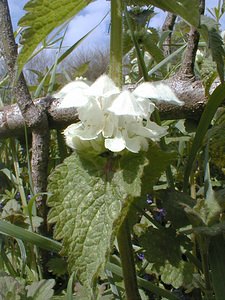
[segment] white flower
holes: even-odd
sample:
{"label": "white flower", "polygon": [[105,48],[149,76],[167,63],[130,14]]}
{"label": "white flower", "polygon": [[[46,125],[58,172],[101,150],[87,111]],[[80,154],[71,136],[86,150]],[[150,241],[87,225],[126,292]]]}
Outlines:
{"label": "white flower", "polygon": [[149,98],[155,102],[161,102],[159,101],[167,102],[178,105],[183,105],[183,102],[179,100],[169,86],[164,83],[160,82],[147,82],[140,84],[133,92],[134,96],[145,98]]}
{"label": "white flower", "polygon": [[77,109],[80,121],[67,127],[64,132],[67,145],[72,148],[78,151],[83,151],[86,147],[90,149],[91,146],[96,152],[100,153],[107,149],[113,152],[119,152],[127,149],[132,152],[136,153],[142,150],[147,152],[148,146],[148,140],[159,141],[159,139],[167,134],[167,128],[158,125],[150,120],[151,113],[155,110],[155,104],[149,98],[173,102],[180,105],[181,103],[168,86],[157,85],[153,83],[142,84],[132,92],[126,91],[121,91],[108,76],[102,75],[91,85],[79,80],[71,83],[66,86],[58,93],[54,95],[57,98],[62,98],[59,108],[65,108],[76,107]]}
{"label": "white flower", "polygon": [[196,59],[195,59],[198,64],[201,64],[203,62],[204,56],[203,52],[198,49],[196,53]]}

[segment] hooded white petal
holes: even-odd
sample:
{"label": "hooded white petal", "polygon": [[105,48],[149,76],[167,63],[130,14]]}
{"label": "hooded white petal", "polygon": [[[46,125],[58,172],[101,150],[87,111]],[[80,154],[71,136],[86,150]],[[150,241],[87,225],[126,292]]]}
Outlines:
{"label": "hooded white petal", "polygon": [[88,100],[88,99],[85,95],[85,91],[90,87],[83,81],[75,81],[68,84],[64,87],[57,93],[53,95],[54,98],[58,98],[62,99],[61,102],[58,107],[60,108],[64,108],[79,107],[87,104]]}
{"label": "hooded white petal", "polygon": [[175,94],[169,86],[163,83],[157,82],[147,82],[140,84],[133,92],[134,95],[138,97],[148,98],[156,100],[156,102],[161,101],[169,102],[178,105],[183,105],[183,102],[179,100]]}
{"label": "hooded white petal", "polygon": [[97,97],[109,97],[113,95],[119,94],[120,92],[119,88],[115,86],[115,85],[111,78],[104,74],[105,75],[101,75],[90,87],[88,91],[88,95],[91,95]]}
{"label": "hooded white petal", "polygon": [[141,101],[138,102],[135,96],[128,91],[122,91],[119,96],[115,98],[112,104],[107,110],[119,116],[125,115],[132,116],[139,116],[144,117],[148,114],[149,104],[145,102],[149,101],[147,99],[142,101],[142,104]]}

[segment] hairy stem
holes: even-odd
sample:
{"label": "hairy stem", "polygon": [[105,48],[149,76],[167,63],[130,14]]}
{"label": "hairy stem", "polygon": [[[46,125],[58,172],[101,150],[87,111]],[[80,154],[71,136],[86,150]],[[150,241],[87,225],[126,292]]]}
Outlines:
{"label": "hairy stem", "polygon": [[141,300],[138,290],[136,273],[133,254],[133,250],[132,245],[130,232],[129,227],[127,220],[125,220],[121,226],[119,230],[117,238],[121,261],[123,273],[124,285],[125,285],[126,297],[127,300]]}
{"label": "hairy stem", "polygon": [[123,47],[122,39],[123,31],[123,22],[122,18],[123,8],[122,10],[123,5],[123,1],[121,0],[115,0],[111,1],[111,27],[110,48],[110,67],[109,72],[110,76],[118,87],[122,88],[123,81],[122,76],[122,69]]}

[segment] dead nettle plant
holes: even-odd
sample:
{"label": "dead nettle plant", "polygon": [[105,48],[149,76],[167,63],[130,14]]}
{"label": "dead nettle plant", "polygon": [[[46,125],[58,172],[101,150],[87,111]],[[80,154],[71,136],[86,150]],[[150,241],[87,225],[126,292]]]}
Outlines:
{"label": "dead nettle plant", "polygon": [[[224,292],[223,283],[217,283],[223,271],[220,267],[223,257],[224,242],[222,234],[224,226],[221,218],[222,207],[218,202],[210,183],[210,173],[208,167],[208,152],[206,151],[204,202],[196,206],[189,194],[194,162],[202,146],[212,120],[218,108],[224,100],[225,89],[224,80],[224,47],[222,39],[213,20],[204,16],[205,1],[153,1],[125,1],[119,0],[111,1],[111,26],[109,75],[102,75],[93,83],[80,79],[68,84],[52,96],[32,101],[21,70],[39,44],[55,28],[66,22],[92,1],[48,1],[44,4],[40,1],[29,1],[25,7],[26,13],[19,23],[22,28],[21,49],[18,57],[10,20],[7,0],[0,1],[0,24],[3,29],[2,39],[3,54],[17,104],[4,108],[0,113],[1,128],[0,133],[2,137],[19,134],[25,124],[32,133],[32,156],[31,160],[32,178],[38,213],[44,220],[40,233],[45,236],[48,232],[48,224],[54,224],[54,238],[62,242],[61,246],[52,240],[48,240],[48,249],[52,247],[67,257],[69,270],[72,275],[68,286],[72,286],[74,276],[84,286],[86,299],[96,299],[100,297],[98,286],[99,280],[105,269],[107,274],[115,273],[123,278],[123,293],[111,282],[112,289],[119,299],[142,299],[139,291],[139,287],[168,299],[178,299],[173,289],[183,288],[188,292],[197,290],[198,296],[207,299],[218,299]],[[168,151],[166,137],[170,128],[161,122],[161,116],[171,119],[196,118],[199,122],[184,170],[182,191],[178,192],[171,164],[176,158],[176,153]],[[195,78],[195,64],[200,34],[209,46],[212,58],[216,65],[220,82],[212,94],[206,93],[201,81]],[[49,142],[49,127],[64,127],[65,142],[75,151],[50,174],[47,188],[47,173]],[[142,18],[142,26],[147,24],[145,5],[150,5],[166,10],[169,14],[163,27],[165,45],[161,49],[148,26],[143,26],[142,35],[134,29],[135,9],[142,9],[136,17]],[[123,53],[124,24],[125,24],[137,58],[139,77],[138,84],[123,90]],[[141,213],[148,219],[148,225],[143,227],[133,215],[149,191],[154,194],[154,186],[162,173],[166,176],[167,187],[171,190],[164,190],[159,197],[162,203],[152,213],[153,219],[141,209]],[[138,246],[146,257],[147,265],[152,264],[151,272],[160,276],[163,283],[172,285],[171,292],[137,276],[136,272],[133,239],[134,234],[138,240]],[[177,15],[184,19],[191,26],[187,42],[175,52],[171,52],[171,32]],[[151,82],[152,74],[185,49],[179,70],[168,79]],[[157,63],[149,70],[144,58],[146,50]],[[119,253],[120,260],[117,266],[109,261],[113,249]],[[40,239],[45,243],[46,239],[40,235],[39,242],[16,231],[18,237],[34,242],[40,246]],[[77,44],[57,57],[57,64],[70,54]],[[191,239],[189,234],[193,234],[200,251],[196,253]],[[44,191],[50,194],[46,203]],[[202,282],[196,284],[200,273]],[[155,202],[148,194],[147,200]],[[215,251],[221,254],[215,259]],[[131,227],[137,222],[134,232]],[[179,214],[179,218],[175,216],[174,210]]]}

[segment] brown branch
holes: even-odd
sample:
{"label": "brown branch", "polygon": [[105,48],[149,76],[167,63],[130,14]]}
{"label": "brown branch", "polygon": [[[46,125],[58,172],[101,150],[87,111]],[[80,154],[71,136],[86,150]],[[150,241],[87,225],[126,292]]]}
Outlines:
{"label": "brown branch", "polygon": [[180,68],[176,76],[180,79],[183,80],[195,80],[194,66],[196,54],[198,47],[199,37],[200,37],[199,33],[196,28],[195,29],[192,25],[191,28],[189,32],[187,46],[185,54]]}
{"label": "brown branch", "polygon": [[163,48],[163,52],[165,57],[171,54],[171,41],[172,33],[175,23],[177,15],[176,17],[176,15],[169,12],[168,11],[166,18],[162,27],[162,31],[170,31],[170,32],[164,42]]}
{"label": "brown branch", "polygon": [[[180,68],[176,76],[178,78],[182,80],[191,80],[195,81],[194,64],[195,64],[196,52],[197,52],[200,35],[198,31],[195,27],[191,26],[188,37],[188,39],[186,51]],[[199,10],[200,14],[204,14],[205,8],[205,0],[200,0],[199,5]]]}
{"label": "brown branch", "polygon": [[[176,76],[169,79],[162,82],[168,85],[172,89],[179,99],[183,101],[185,105],[181,106],[167,104],[163,102],[158,106],[161,118],[162,119],[179,119],[183,118],[185,119],[190,118],[198,121],[207,102],[205,95],[205,91],[201,81],[187,81],[177,80]],[[47,113],[50,128],[54,129],[62,129],[70,124],[78,121],[78,117],[76,108],[62,109],[58,107],[61,101],[60,99],[55,99],[50,97],[46,97],[35,100],[36,105],[43,108]],[[4,138],[12,136],[19,136],[24,135],[24,123],[22,115],[18,108],[18,104],[12,104],[14,105],[4,107],[0,112],[0,138]],[[133,90],[136,86],[132,85],[126,87],[130,90]],[[219,84],[215,83],[212,90]]]}
{"label": "brown branch", "polygon": [[[17,46],[15,42],[12,26],[8,4],[7,0],[0,0],[0,17],[1,39],[1,44],[3,51],[3,56],[7,66],[9,77],[10,78],[13,97],[17,100],[18,107],[16,109],[21,112],[21,115],[26,125],[32,129],[32,137],[33,135],[32,144],[32,175],[34,186],[34,192],[36,193],[45,192],[47,185],[47,176],[48,154],[49,134],[48,119],[44,110],[33,103],[26,82],[22,73],[20,75],[17,80],[17,69],[16,65],[17,57]],[[38,210],[46,223],[47,211],[45,204],[42,204],[41,209]],[[46,230],[46,224],[43,225],[43,230]],[[38,199],[43,201],[43,195]]]}

